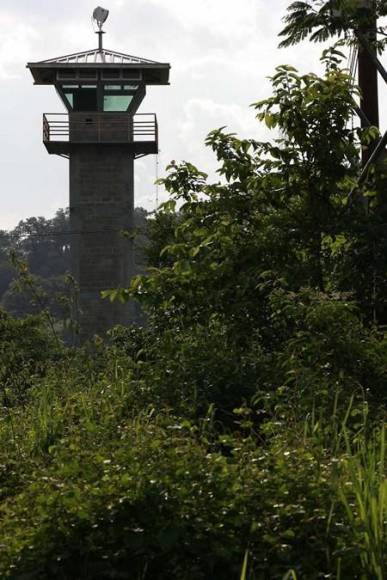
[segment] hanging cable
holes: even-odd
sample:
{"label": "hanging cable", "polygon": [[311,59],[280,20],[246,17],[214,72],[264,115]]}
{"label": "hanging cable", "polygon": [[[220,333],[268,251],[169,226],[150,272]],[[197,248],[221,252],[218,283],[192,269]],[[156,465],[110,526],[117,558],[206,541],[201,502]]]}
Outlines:
{"label": "hanging cable", "polygon": [[353,47],[354,46],[350,45],[349,53],[347,61],[347,69],[351,72],[352,65],[353,51]]}
{"label": "hanging cable", "polygon": [[159,153],[157,153],[155,157],[155,178],[156,176],[155,185],[155,211],[157,212],[159,205],[159,182],[158,184],[159,176]]}

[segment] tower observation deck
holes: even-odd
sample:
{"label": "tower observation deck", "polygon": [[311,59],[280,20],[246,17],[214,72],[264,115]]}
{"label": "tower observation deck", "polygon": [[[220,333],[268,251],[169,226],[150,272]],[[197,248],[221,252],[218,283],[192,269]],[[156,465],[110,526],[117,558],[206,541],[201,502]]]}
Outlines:
{"label": "tower observation deck", "polygon": [[134,273],[133,242],[130,233],[133,228],[134,198],[134,162],[137,157],[158,153],[158,127],[156,114],[136,114],[149,85],[168,85],[170,65],[105,49],[102,45],[102,23],[98,22],[99,48],[28,64],[35,84],[54,86],[68,113],[44,113],[43,118],[43,141],[48,153],[68,157],[70,177],[70,208],[72,273],[79,285],[79,310],[78,319],[81,339],[89,338],[96,334],[103,334],[114,325],[131,323],[135,317],[133,305],[122,305],[101,299],[101,292],[109,288],[126,287]]}

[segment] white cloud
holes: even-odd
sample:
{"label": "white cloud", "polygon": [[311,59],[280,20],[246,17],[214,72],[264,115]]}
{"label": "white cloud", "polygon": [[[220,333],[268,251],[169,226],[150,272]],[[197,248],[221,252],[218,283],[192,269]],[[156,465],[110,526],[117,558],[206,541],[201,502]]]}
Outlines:
{"label": "white cloud", "polygon": [[220,103],[210,99],[191,99],[184,105],[184,116],[180,125],[180,129],[178,137],[183,141],[191,143],[192,148],[197,150],[197,146],[192,138],[200,134],[204,138],[210,129],[222,126],[226,126],[229,131],[236,132],[241,135],[250,136],[256,132],[256,124],[253,111],[234,104],[230,104]]}
{"label": "white cloud", "polygon": [[26,62],[27,55],[31,54],[34,42],[38,37],[38,33],[32,25],[22,22],[15,15],[4,13],[0,13],[0,79],[8,79],[20,77],[21,75],[20,67]]}
{"label": "white cloud", "polygon": [[4,212],[2,211],[1,217],[0,230],[8,230],[13,229],[22,218],[20,217],[20,213],[15,211],[13,212]]}
{"label": "white cloud", "polygon": [[[245,137],[268,138],[264,128],[257,123],[249,103],[265,98],[270,92],[270,84],[266,77],[272,73],[276,65],[288,62],[300,67],[302,71],[319,70],[318,59],[321,47],[305,44],[283,51],[277,49],[281,19],[290,0],[150,0],[101,0],[101,4],[110,10],[105,39],[106,46],[124,52],[171,63],[171,87],[150,87],[142,108],[144,112],[155,111],[159,117],[160,135],[160,174],[171,159],[187,159],[205,170],[213,170],[216,165],[212,152],[203,145],[204,138],[211,129],[224,125]],[[16,222],[27,215],[52,215],[55,204],[68,205],[68,168],[65,161],[46,154],[41,141],[41,116],[44,111],[63,111],[52,87],[34,87],[24,63],[88,49],[97,45],[90,19],[96,0],[67,0],[62,5],[54,0],[1,0],[0,19],[0,94],[3,117],[0,133],[0,157],[2,184],[0,227],[9,226],[13,215]],[[136,161],[136,204],[153,209],[155,202],[155,158],[151,157]]]}
{"label": "white cloud", "polygon": [[189,160],[214,177],[214,173],[218,165],[214,154],[210,149],[204,147],[204,141],[209,131],[225,126],[225,132],[234,133],[243,138],[254,138],[261,141],[270,137],[267,129],[255,119],[255,113],[253,109],[234,104],[221,103],[210,99],[191,99],[185,104],[183,114],[179,122],[176,136],[185,154],[185,159]]}
{"label": "white cloud", "polygon": [[195,0],[195,2],[180,0],[150,0],[153,4],[161,6],[172,14],[179,22],[184,29],[192,30],[193,28],[206,29],[213,35],[219,36],[223,38],[242,38],[250,34],[257,28],[258,18],[261,11],[262,1],[257,3],[257,0],[242,0],[240,3],[233,0]]}

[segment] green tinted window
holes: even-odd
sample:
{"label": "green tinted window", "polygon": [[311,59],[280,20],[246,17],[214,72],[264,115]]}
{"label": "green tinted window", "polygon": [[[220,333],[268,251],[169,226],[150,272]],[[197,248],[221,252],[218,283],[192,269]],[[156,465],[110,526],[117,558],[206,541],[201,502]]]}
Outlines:
{"label": "green tinted window", "polygon": [[133,95],[104,95],[104,105],[103,110],[107,112],[122,112],[127,110],[133,98]]}
{"label": "green tinted window", "polygon": [[97,111],[97,85],[62,85],[62,89],[68,105],[75,111]]}
{"label": "green tinted window", "polygon": [[73,108],[74,97],[72,92],[70,93],[65,93],[66,100],[67,100],[71,108]]}

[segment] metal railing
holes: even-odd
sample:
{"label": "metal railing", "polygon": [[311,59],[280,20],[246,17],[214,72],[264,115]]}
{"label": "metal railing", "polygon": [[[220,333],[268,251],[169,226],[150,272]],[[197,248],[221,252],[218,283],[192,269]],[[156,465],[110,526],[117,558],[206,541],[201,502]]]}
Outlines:
{"label": "metal railing", "polygon": [[142,142],[149,142],[158,143],[158,127],[156,115],[144,113],[131,116],[124,113],[96,113],[75,113],[71,114],[53,113],[43,115],[43,139],[44,143],[59,142],[99,142],[103,143]]}

